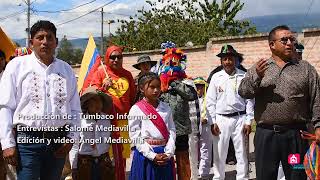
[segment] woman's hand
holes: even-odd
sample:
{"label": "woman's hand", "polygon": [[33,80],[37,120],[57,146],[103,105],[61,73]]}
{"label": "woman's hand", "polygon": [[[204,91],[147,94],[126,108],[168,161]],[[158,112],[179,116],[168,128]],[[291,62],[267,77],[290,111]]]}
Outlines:
{"label": "woman's hand", "polygon": [[102,86],[103,90],[107,90],[111,87],[113,83],[112,84],[112,79],[110,78],[105,78],[103,81],[103,82]]}
{"label": "woman's hand", "polygon": [[166,165],[168,160],[169,160],[169,158],[166,154],[160,153],[162,154],[157,154],[153,161],[154,161],[154,163],[160,166]]}

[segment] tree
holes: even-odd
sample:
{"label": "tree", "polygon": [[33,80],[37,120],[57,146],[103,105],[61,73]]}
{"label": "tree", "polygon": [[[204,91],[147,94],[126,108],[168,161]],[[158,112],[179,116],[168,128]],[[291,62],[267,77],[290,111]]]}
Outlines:
{"label": "tree", "polygon": [[210,4],[209,0],[203,0],[202,2],[198,2],[198,0],[191,0],[169,1],[159,0],[157,1],[145,1],[150,7],[147,9],[143,8],[138,11],[137,18],[127,21],[121,20],[121,25],[118,29],[115,36],[112,41],[116,44],[137,48],[135,49],[140,50],[158,49],[161,43],[167,41],[173,41],[179,46],[183,46],[190,41],[195,45],[205,45],[211,37],[215,37],[235,35],[256,33],[255,27],[251,27],[248,21],[235,20],[235,17],[239,11],[243,8],[244,4],[239,1],[241,0],[224,0],[219,4],[214,0]]}
{"label": "tree", "polygon": [[83,51],[80,49],[74,49],[73,46],[70,41],[67,40],[66,36],[64,36],[60,42],[59,48],[58,49],[57,58],[61,59],[65,61],[70,64],[80,64],[82,60],[83,55]]}
{"label": "tree", "polygon": [[204,3],[199,2],[199,4],[203,13],[201,17],[205,20],[208,21],[214,21],[214,24],[220,24],[219,29],[229,35],[249,34],[256,33],[256,29],[255,27],[251,27],[249,21],[245,21],[235,20],[235,16],[241,11],[245,3],[241,3],[240,0],[231,1],[229,0],[224,0],[222,1],[220,7],[216,2],[216,0],[214,0],[211,4],[208,0],[204,0]]}
{"label": "tree", "polygon": [[80,49],[78,48],[74,50],[74,58],[73,61],[74,59],[74,64],[81,64],[84,52]]}

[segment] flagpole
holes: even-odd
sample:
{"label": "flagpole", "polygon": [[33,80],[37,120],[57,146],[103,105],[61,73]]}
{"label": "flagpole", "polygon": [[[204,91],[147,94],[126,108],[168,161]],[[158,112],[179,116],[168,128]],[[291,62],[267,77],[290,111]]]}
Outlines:
{"label": "flagpole", "polygon": [[100,61],[100,63],[103,69],[107,79],[109,79],[109,75],[108,74],[102,61]]}
{"label": "flagpole", "polygon": [[103,43],[103,24],[104,18],[103,14],[104,14],[103,8],[101,8],[101,42],[100,47],[101,51],[100,49],[101,53],[100,51],[101,56],[102,56],[104,52],[103,49],[104,44]]}

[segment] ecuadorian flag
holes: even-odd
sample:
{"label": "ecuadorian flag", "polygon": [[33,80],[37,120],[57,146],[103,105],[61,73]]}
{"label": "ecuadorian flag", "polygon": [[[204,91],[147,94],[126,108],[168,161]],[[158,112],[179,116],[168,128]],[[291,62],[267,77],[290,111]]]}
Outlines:
{"label": "ecuadorian flag", "polygon": [[87,46],[85,50],[81,65],[79,73],[77,88],[78,88],[78,92],[80,92],[83,86],[85,81],[89,74],[94,72],[90,72],[94,65],[97,61],[100,61],[100,56],[93,38],[92,35],[90,35]]}

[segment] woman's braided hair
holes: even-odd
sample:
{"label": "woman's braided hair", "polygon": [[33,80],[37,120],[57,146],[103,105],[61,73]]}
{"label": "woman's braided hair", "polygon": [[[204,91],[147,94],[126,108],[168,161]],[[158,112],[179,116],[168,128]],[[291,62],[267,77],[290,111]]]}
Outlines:
{"label": "woman's braided hair", "polygon": [[149,83],[150,84],[152,80],[157,79],[160,81],[160,80],[159,76],[155,73],[151,72],[147,72],[149,73],[143,74],[143,75],[139,77],[138,82],[138,87],[141,88],[142,88],[146,85],[144,84],[148,84],[149,87]]}

